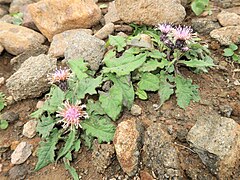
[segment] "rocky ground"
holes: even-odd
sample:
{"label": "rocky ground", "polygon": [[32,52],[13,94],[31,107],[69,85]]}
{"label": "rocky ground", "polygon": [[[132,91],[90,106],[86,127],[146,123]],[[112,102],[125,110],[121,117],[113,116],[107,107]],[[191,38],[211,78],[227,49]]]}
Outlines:
{"label": "rocky ground", "polygon": [[[205,74],[195,74],[185,68],[180,69],[183,75],[192,79],[195,84],[200,86],[201,103],[193,103],[184,110],[176,106],[176,100],[174,96],[159,109],[155,111],[154,106],[160,102],[157,94],[151,93],[148,101],[137,100],[129,113],[126,109],[119,120],[113,142],[109,144],[99,144],[95,141],[93,151],[83,147],[75,155],[73,164],[77,171],[80,178],[85,180],[112,179],[139,179],[143,180],[160,179],[192,179],[197,180],[208,179],[240,179],[240,82],[240,65],[227,58],[223,57],[223,48],[231,43],[240,44],[240,0],[215,0],[210,3],[212,14],[204,13],[198,17],[193,14],[187,1],[183,0],[114,0],[84,0],[68,0],[64,1],[52,0],[0,0],[0,90],[7,95],[7,107],[1,112],[0,119],[6,119],[10,125],[6,130],[0,130],[0,179],[72,179],[60,161],[56,164],[49,165],[37,172],[32,171],[37,161],[36,152],[40,139],[36,133],[37,122],[28,115],[41,106],[44,99],[44,95],[49,89],[47,74],[60,65],[73,58],[83,57],[92,70],[98,70],[106,52],[105,43],[110,34],[128,35],[132,33],[133,29],[129,24],[133,22],[139,24],[155,25],[162,22],[171,22],[191,25],[209,47],[216,66]],[[16,25],[16,18],[12,15],[19,12],[23,14],[21,26]]]}

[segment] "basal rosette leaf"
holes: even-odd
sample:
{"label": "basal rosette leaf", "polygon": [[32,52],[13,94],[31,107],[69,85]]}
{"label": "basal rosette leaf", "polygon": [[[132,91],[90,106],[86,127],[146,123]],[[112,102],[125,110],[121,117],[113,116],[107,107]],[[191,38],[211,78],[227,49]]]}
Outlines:
{"label": "basal rosette leaf", "polygon": [[169,65],[169,61],[165,60],[167,59],[162,59],[162,61],[160,62],[156,60],[150,60],[143,64],[139,69],[140,72],[150,72],[156,70],[157,68],[161,68],[162,69],[167,66]]}
{"label": "basal rosette leaf", "polygon": [[150,91],[157,91],[159,88],[159,82],[160,84],[159,78],[158,76],[151,73],[144,73],[141,75],[141,79],[138,84],[138,87],[143,90]]}
{"label": "basal rosette leaf", "polygon": [[123,51],[125,46],[127,45],[126,42],[126,38],[121,36],[114,36],[110,35],[109,38],[109,44],[116,47],[118,52],[119,52]]}
{"label": "basal rosette leaf", "polygon": [[86,73],[87,69],[88,71],[87,65],[82,58],[78,59],[73,59],[68,61],[68,64],[73,73],[76,74],[76,75],[78,78],[80,80],[87,77],[88,75]]}
{"label": "basal rosette leaf", "polygon": [[49,136],[56,122],[51,116],[42,116],[40,120],[39,119],[38,124],[36,130],[42,138],[45,138]]}
{"label": "basal rosette leaf", "polygon": [[79,177],[77,173],[76,169],[71,166],[69,160],[68,159],[64,159],[64,163],[65,167],[69,172],[73,178],[75,180],[79,180]]}

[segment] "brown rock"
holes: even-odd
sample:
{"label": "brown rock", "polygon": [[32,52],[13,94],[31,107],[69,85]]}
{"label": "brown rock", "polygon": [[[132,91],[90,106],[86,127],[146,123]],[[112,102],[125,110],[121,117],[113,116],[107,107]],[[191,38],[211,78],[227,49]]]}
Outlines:
{"label": "brown rock", "polygon": [[4,48],[0,43],[0,54],[3,52]]}
{"label": "brown rock", "polygon": [[12,2],[10,6],[9,11],[11,14],[14,13],[22,12],[24,7],[25,6],[29,4],[31,4],[39,1],[41,0],[12,0]]}
{"label": "brown rock", "polygon": [[224,10],[232,13],[235,13],[239,15],[240,15],[240,6],[235,6],[237,7],[234,7],[226,9]]}
{"label": "brown rock", "polygon": [[97,32],[96,33],[94,36],[100,39],[105,39],[114,32],[114,25],[113,23],[109,23],[107,24],[103,27]]}
{"label": "brown rock", "polygon": [[115,1],[109,3],[108,11],[105,15],[104,17],[105,21],[106,24],[110,23],[114,23],[121,20],[120,19],[120,18],[116,9],[115,5]]}
{"label": "brown rock", "polygon": [[45,42],[45,37],[40,34],[30,29],[20,26],[7,23],[3,22],[0,22],[0,43],[5,49],[7,51],[11,54],[16,55],[20,54],[30,49],[31,49],[31,47],[37,44],[41,44]]}
{"label": "brown rock", "polygon": [[7,14],[8,14],[8,7],[4,5],[0,5],[0,17],[2,17]]}
{"label": "brown rock", "polygon": [[140,180],[154,180],[154,179],[148,172],[143,170],[144,171],[140,171]]}
{"label": "brown rock", "polygon": [[115,0],[116,8],[120,17],[124,22],[129,23],[145,24],[150,25],[156,25],[163,22],[181,23],[185,17],[186,14],[185,9],[181,4],[181,1],[177,0],[141,0],[135,1],[137,0]]}
{"label": "brown rock", "polygon": [[118,160],[124,172],[128,174],[129,176],[133,176],[137,172],[139,160],[140,153],[140,149],[142,142],[142,136],[143,128],[140,122],[135,119],[129,119],[119,123],[115,133],[113,142],[114,144]]}
{"label": "brown rock", "polygon": [[23,12],[23,21],[21,25],[37,31],[38,31],[38,29],[34,23],[31,15],[29,11],[28,5],[26,5],[25,7],[24,5]]}
{"label": "brown rock", "polygon": [[47,37],[49,41],[52,41],[53,36],[57,34],[65,31],[70,29],[85,28],[89,28],[98,23],[101,17],[101,11],[99,7],[95,4],[93,0],[84,0],[86,1],[78,0],[66,0],[59,2],[59,0],[43,0],[39,2],[29,5],[29,10],[32,16],[34,22],[43,35]]}
{"label": "brown rock", "polygon": [[240,25],[238,26],[230,26],[224,27],[211,31],[210,36],[215,39],[219,41],[221,44],[222,45],[228,45],[232,43],[239,44],[240,44]]}
{"label": "brown rock", "polygon": [[240,16],[235,13],[227,12],[228,11],[223,11],[217,15],[217,17],[219,21],[222,26],[235,26],[240,25]]}

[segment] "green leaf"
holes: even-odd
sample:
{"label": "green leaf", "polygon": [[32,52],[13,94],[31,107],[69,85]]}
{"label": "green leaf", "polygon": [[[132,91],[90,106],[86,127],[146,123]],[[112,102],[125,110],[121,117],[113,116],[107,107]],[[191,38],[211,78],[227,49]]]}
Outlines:
{"label": "green leaf", "polygon": [[109,79],[113,81],[114,84],[121,92],[123,99],[123,105],[129,109],[131,109],[132,105],[134,101],[134,97],[135,97],[133,86],[129,76],[116,77],[115,75],[111,74],[107,76],[109,77]]}
{"label": "green leaf", "polygon": [[21,25],[23,21],[23,13],[19,12],[20,13],[14,13],[10,15],[13,17],[13,21],[12,19],[13,23],[13,24],[17,25]]}
{"label": "green leaf", "polygon": [[109,41],[110,45],[114,46],[116,47],[118,52],[119,52],[123,51],[125,46],[127,45],[126,43],[126,39],[124,37],[120,36],[114,36],[110,35],[109,37]]}
{"label": "green leaf", "polygon": [[71,166],[70,165],[69,161],[66,159],[64,159],[64,163],[65,167],[69,172],[73,178],[75,180],[79,180],[79,177],[76,171],[76,169]]}
{"label": "green leaf", "polygon": [[68,61],[68,64],[71,69],[73,73],[75,73],[79,80],[80,80],[87,77],[88,75],[86,73],[87,69],[88,71],[87,65],[82,58],[78,59],[73,59]]}
{"label": "green leaf", "polygon": [[158,76],[151,73],[144,73],[143,75],[142,73],[141,79],[138,84],[138,87],[143,90],[150,91],[157,91],[159,88],[159,82],[160,84],[159,78]]}
{"label": "green leaf", "polygon": [[112,124],[111,120],[107,118],[99,116],[93,116],[88,119],[83,121],[82,121],[81,125],[84,130],[86,131],[86,135],[98,138],[98,142],[100,143],[105,142],[109,142],[113,139],[116,127]]}
{"label": "green leaf", "polygon": [[55,124],[55,123],[54,119],[50,116],[46,117],[47,116],[43,116],[42,115],[41,120],[38,121],[38,124],[36,130],[42,138],[44,138],[48,137],[53,128]]}
{"label": "green leaf", "polygon": [[147,93],[143,90],[139,88],[138,88],[136,92],[136,94],[139,98],[143,100],[147,100],[148,98],[148,97]]}
{"label": "green leaf", "polygon": [[240,63],[240,55],[234,54],[232,57],[233,60],[239,63]]}
{"label": "green leaf", "polygon": [[4,120],[0,120],[0,129],[4,130],[7,129],[9,124],[8,125],[8,121]]}
{"label": "green leaf", "polygon": [[101,106],[100,102],[98,101],[94,102],[94,101],[90,99],[89,101],[88,99],[87,107],[88,113],[90,116],[93,115],[102,115],[106,114],[104,110]]}
{"label": "green leaf", "polygon": [[91,135],[86,135],[88,134],[85,133],[81,134],[81,139],[85,140],[84,141],[84,145],[87,147],[89,148],[87,149],[91,149],[92,148],[92,144],[94,139]]}
{"label": "green leaf", "polygon": [[64,157],[65,158],[69,160],[70,161],[72,161],[72,154],[70,150]]}
{"label": "green leaf", "polygon": [[195,59],[188,61],[186,61],[182,60],[178,62],[186,65],[186,66],[194,68],[203,67],[211,67],[215,66],[213,62],[209,62],[201,60]]}
{"label": "green leaf", "polygon": [[103,9],[108,7],[108,5],[106,4],[102,4],[98,6],[100,7],[98,8]]}
{"label": "green leaf", "polygon": [[1,91],[0,94],[0,111],[4,109],[6,103],[5,102],[5,96]]}
{"label": "green leaf", "polygon": [[234,51],[233,50],[229,48],[225,48],[224,50],[224,54],[223,55],[227,57],[230,57],[234,55]]}
{"label": "green leaf", "polygon": [[197,102],[201,99],[200,98],[198,94],[198,86],[196,85],[192,85],[192,80],[183,78],[182,76],[178,76],[175,78],[176,88],[177,103],[180,107],[184,109],[189,105],[191,100],[195,101],[193,102]]}
{"label": "green leaf", "polygon": [[54,129],[54,130],[49,138],[47,138],[46,142],[42,141],[40,142],[40,146],[37,153],[38,159],[37,166],[36,164],[35,171],[37,171],[51,163],[54,162],[54,158],[55,154],[56,144],[57,144],[61,134],[61,132],[56,129]]}
{"label": "green leaf", "polygon": [[77,139],[74,143],[74,148],[75,152],[78,152],[80,150],[81,144],[81,143],[80,139]]}
{"label": "green leaf", "polygon": [[129,75],[130,73],[131,72],[138,68],[145,62],[146,58],[146,54],[141,54],[134,56],[135,55],[125,53],[124,55],[119,58],[105,59],[104,61],[107,67],[104,67],[103,69],[103,73],[115,73],[119,76]]}
{"label": "green leaf", "polygon": [[62,157],[69,152],[74,143],[75,139],[76,131],[74,127],[69,134],[64,146],[63,149],[61,149],[59,153],[56,161],[60,159]]}
{"label": "green leaf", "polygon": [[231,43],[229,46],[229,48],[233,50],[234,51],[238,49],[238,46],[235,44]]}
{"label": "green leaf", "polygon": [[142,65],[143,66],[139,68],[139,71],[142,72],[148,72],[156,70],[158,68],[159,68],[163,69],[164,67],[169,65],[169,61],[168,61],[165,59],[164,59],[160,62],[159,62],[156,60],[152,60],[148,61]]}
{"label": "green leaf", "polygon": [[158,50],[152,50],[152,51],[148,53],[148,56],[155,59],[161,59],[166,57],[166,54],[161,52]]}
{"label": "green leaf", "polygon": [[102,107],[109,117],[113,119],[111,120],[116,120],[120,113],[122,109],[123,97],[121,89],[120,89],[115,85],[111,87],[108,93],[101,93],[99,99],[100,102]]}
{"label": "green leaf", "polygon": [[205,6],[203,2],[202,4],[202,2],[198,0],[194,0],[191,4],[191,7],[193,11],[197,16],[201,14],[205,9]]}

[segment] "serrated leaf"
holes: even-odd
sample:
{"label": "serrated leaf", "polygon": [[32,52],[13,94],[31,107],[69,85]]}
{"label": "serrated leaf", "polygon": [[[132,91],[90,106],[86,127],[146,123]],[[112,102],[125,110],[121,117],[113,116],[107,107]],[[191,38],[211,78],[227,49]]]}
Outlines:
{"label": "serrated leaf", "polygon": [[234,51],[238,49],[238,46],[235,44],[231,43],[229,46],[229,48],[233,50]]}
{"label": "serrated leaf", "polygon": [[152,50],[152,51],[148,53],[148,56],[155,59],[161,59],[166,57],[166,54],[161,52],[158,50]]}
{"label": "serrated leaf", "polygon": [[134,101],[134,95],[135,97],[133,86],[129,76],[116,77],[116,76],[111,74],[107,76],[109,77],[109,79],[113,81],[114,85],[120,90],[121,90],[121,92],[123,99],[123,105],[129,109],[131,109],[132,105]]}
{"label": "serrated leaf", "polygon": [[45,143],[45,141],[41,141],[40,143],[40,147],[38,148],[37,157],[38,155],[38,160],[37,164],[35,168],[35,171],[37,171],[51,163],[54,162],[55,153],[56,145],[57,144],[60,137],[61,132],[56,129],[54,129],[54,130],[49,138],[48,137]]}
{"label": "serrated leaf", "polygon": [[72,153],[70,151],[63,157],[69,160],[70,161],[72,161]]}
{"label": "serrated leaf", "polygon": [[183,78],[182,76],[178,76],[175,78],[176,88],[177,103],[180,107],[184,109],[189,105],[191,100],[195,101],[193,102],[197,102],[201,99],[200,98],[198,94],[198,86],[196,85],[192,85],[192,80]]}
{"label": "serrated leaf", "polygon": [[227,57],[229,57],[233,56],[234,52],[233,50],[229,48],[225,48],[224,50],[224,54],[223,55]]}
{"label": "serrated leaf", "polygon": [[142,72],[150,72],[156,70],[158,68],[159,68],[163,69],[164,67],[169,65],[169,61],[165,60],[167,59],[163,59],[161,60],[163,61],[159,62],[156,60],[152,60],[148,61],[142,65],[143,66],[139,68],[139,71]]}
{"label": "serrated leaf", "polygon": [[101,93],[99,99],[100,102],[102,107],[106,113],[112,120],[116,120],[120,113],[122,109],[123,100],[123,96],[121,90],[115,85],[111,87],[108,93]]}
{"label": "serrated leaf", "polygon": [[116,128],[112,123],[110,119],[98,116],[93,116],[89,119],[82,121],[81,125],[84,130],[86,131],[86,135],[89,136],[90,134],[90,136],[98,138],[98,142],[100,143],[104,142],[108,142],[112,141],[115,131]]}
{"label": "serrated leaf", "polygon": [[109,37],[109,41],[110,45],[114,46],[116,47],[118,52],[119,52],[123,51],[125,46],[127,45],[126,43],[126,39],[124,37],[120,36],[114,36],[110,35]]}
{"label": "serrated leaf", "polygon": [[136,92],[136,94],[139,98],[143,100],[147,100],[148,98],[148,97],[147,93],[143,90],[138,88]]}
{"label": "serrated leaf", "polygon": [[81,142],[80,139],[77,139],[74,143],[74,151],[77,152],[79,151],[81,146]]}
{"label": "serrated leaf", "polygon": [[91,135],[86,135],[88,134],[84,133],[80,135],[82,136],[80,137],[84,140],[84,144],[87,148],[88,146],[88,149],[91,149],[92,148],[92,144],[94,139]]}
{"label": "serrated leaf", "polygon": [[119,58],[114,58],[107,60],[109,61],[105,60],[105,62],[107,67],[104,67],[103,69],[103,73],[115,73],[119,76],[129,75],[131,72],[138,68],[145,62],[146,58],[146,54],[140,54],[135,56],[131,54],[125,54]]}
{"label": "serrated leaf", "polygon": [[56,161],[60,159],[62,157],[69,152],[74,143],[75,139],[76,131],[74,127],[69,134],[64,146],[63,149],[61,149],[56,160]]}
{"label": "serrated leaf", "polygon": [[0,120],[0,129],[4,130],[8,128],[8,124],[9,125],[7,120]]}
{"label": "serrated leaf", "polygon": [[73,178],[75,180],[79,180],[79,177],[76,171],[76,169],[71,166],[70,165],[69,161],[66,159],[64,159],[64,163],[65,167],[69,172]]}
{"label": "serrated leaf", "polygon": [[194,68],[205,67],[211,67],[215,66],[213,62],[209,62],[201,60],[195,59],[187,61],[182,60],[178,62],[186,65],[186,66]]}
{"label": "serrated leaf", "polygon": [[42,115],[41,120],[39,120],[37,125],[36,130],[42,138],[44,138],[48,137],[53,128],[55,124],[55,123],[54,119],[50,116],[46,117],[47,116],[43,116]]}
{"label": "serrated leaf", "polygon": [[79,80],[80,80],[87,77],[88,75],[86,73],[87,69],[88,71],[87,65],[82,58],[78,59],[73,59],[68,61],[68,64],[71,69],[73,73],[75,73]]}
{"label": "serrated leaf", "polygon": [[142,73],[141,79],[138,84],[138,87],[143,90],[150,91],[157,91],[159,88],[159,82],[160,84],[159,78],[158,76],[151,73],[144,73],[143,75]]}
{"label": "serrated leaf", "polygon": [[193,11],[197,16],[201,14],[205,9],[205,6],[203,2],[202,4],[202,2],[198,0],[194,0],[191,4],[191,7]]}
{"label": "serrated leaf", "polygon": [[100,102],[98,101],[94,102],[94,101],[90,99],[89,101],[88,99],[87,107],[88,113],[90,116],[94,114],[95,115],[102,115],[106,114],[104,110],[101,106]]}

